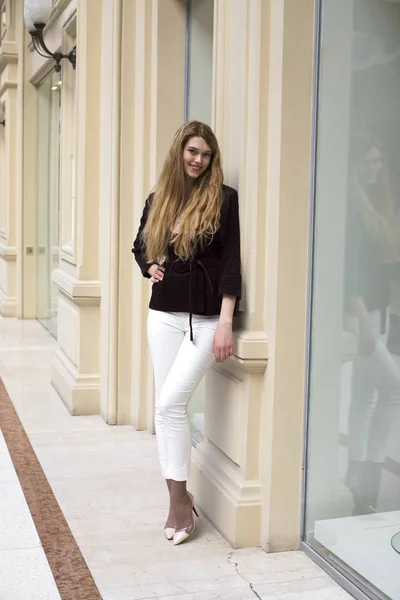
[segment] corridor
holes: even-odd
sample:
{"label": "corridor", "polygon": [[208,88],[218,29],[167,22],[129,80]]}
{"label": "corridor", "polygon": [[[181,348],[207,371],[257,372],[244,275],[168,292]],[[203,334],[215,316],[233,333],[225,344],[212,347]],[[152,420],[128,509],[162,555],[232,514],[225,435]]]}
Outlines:
{"label": "corridor", "polygon": [[167,502],[166,489],[159,472],[155,439],[147,433],[136,432],[132,427],[110,427],[98,416],[72,418],[50,384],[51,361],[57,344],[38,322],[0,318],[0,375],[5,388],[0,387],[0,565],[0,600],[89,600],[135,600],[151,598],[189,600],[344,600],[350,597],[301,552],[266,555],[260,548],[233,550],[202,515],[198,521],[196,534],[191,542],[175,548],[164,539],[162,530]]}

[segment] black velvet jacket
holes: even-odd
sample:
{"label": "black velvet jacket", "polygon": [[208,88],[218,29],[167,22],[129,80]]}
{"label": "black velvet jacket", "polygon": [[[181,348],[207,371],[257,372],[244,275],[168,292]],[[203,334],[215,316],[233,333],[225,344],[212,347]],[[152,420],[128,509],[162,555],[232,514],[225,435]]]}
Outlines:
{"label": "black velvet jacket", "polygon": [[[184,312],[190,314],[190,323],[193,314],[204,315],[219,315],[221,308],[223,294],[234,296],[239,300],[241,295],[240,250],[240,237],[238,195],[235,189],[223,185],[223,201],[221,209],[220,227],[211,242],[198,250],[191,260],[185,262],[177,258],[171,244],[168,259],[164,265],[165,269],[163,281],[153,284],[150,308],[156,310],[168,312]],[[148,270],[151,265],[147,263],[144,254],[141,235],[147,219],[153,196],[152,193],[146,202],[137,235],[133,245],[132,251],[143,275],[149,278]],[[193,337],[191,328],[191,340]]]}

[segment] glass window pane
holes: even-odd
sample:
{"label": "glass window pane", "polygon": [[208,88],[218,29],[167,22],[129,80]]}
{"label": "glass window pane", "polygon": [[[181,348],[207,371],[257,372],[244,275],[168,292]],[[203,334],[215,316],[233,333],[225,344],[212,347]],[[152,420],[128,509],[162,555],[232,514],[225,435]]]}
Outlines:
{"label": "glass window pane", "polygon": [[53,270],[59,266],[59,227],[60,179],[59,175],[60,163],[60,122],[61,110],[60,106],[61,90],[59,82],[60,76],[56,72],[52,72],[43,79],[38,88],[38,184],[37,207],[37,318],[56,338],[57,330],[57,314],[58,290],[51,280]]}
{"label": "glass window pane", "polygon": [[337,568],[352,578],[369,597],[400,599],[398,539],[400,528],[400,125],[400,3],[382,0],[322,0],[318,101],[315,216],[312,300],[305,531],[305,540]]}
{"label": "glass window pane", "polygon": [[214,0],[187,0],[187,20],[188,54],[186,58],[187,68],[186,113],[187,120],[199,120],[211,126],[212,118],[212,92],[213,70],[213,31],[214,9]]}

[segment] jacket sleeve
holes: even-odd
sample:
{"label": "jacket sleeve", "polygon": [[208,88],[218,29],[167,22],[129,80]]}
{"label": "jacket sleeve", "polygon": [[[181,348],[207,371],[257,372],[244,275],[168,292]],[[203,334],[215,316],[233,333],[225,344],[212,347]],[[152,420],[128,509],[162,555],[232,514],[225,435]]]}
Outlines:
{"label": "jacket sleeve", "polygon": [[133,244],[132,251],[144,277],[150,278],[149,272],[147,272],[151,265],[151,263],[147,263],[145,257],[145,253],[143,245],[142,237],[142,233],[147,221],[148,216],[151,204],[152,196],[147,199],[141,219],[140,224],[136,238]]}
{"label": "jacket sleeve", "polygon": [[226,230],[224,238],[222,254],[221,273],[219,288],[218,293],[221,297],[223,294],[234,296],[239,300],[241,296],[241,270],[239,213],[238,196],[236,191],[230,198],[227,213]]}

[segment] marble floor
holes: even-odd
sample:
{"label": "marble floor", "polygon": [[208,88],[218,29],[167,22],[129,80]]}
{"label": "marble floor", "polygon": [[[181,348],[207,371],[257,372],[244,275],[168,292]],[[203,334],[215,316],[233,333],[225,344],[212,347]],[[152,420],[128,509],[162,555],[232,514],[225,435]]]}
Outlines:
{"label": "marble floor", "polygon": [[[142,600],[150,598],[188,600],[345,600],[351,597],[301,552],[266,554],[259,548],[233,550],[204,517],[200,517],[194,541],[175,548],[163,538],[162,528],[167,500],[165,485],[160,476],[154,437],[129,427],[109,427],[98,416],[72,418],[50,384],[50,366],[57,344],[37,321],[21,321],[0,318],[0,375],[69,526],[104,600]],[[0,572],[8,565],[7,577],[0,582],[0,600],[51,600],[59,597],[25,504],[5,446],[0,436],[0,478],[4,484],[0,497],[0,519],[15,523],[13,527],[0,527]],[[22,554],[36,551],[37,569],[26,569],[21,583]],[[32,595],[32,589],[39,589],[44,588],[39,596]],[[15,497],[19,498],[19,510],[15,513]]]}
{"label": "marble floor", "polygon": [[38,600],[60,600],[60,596],[49,566],[31,515],[1,431],[0,432],[0,574],[0,600],[16,600],[16,598]]}

